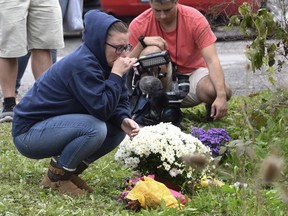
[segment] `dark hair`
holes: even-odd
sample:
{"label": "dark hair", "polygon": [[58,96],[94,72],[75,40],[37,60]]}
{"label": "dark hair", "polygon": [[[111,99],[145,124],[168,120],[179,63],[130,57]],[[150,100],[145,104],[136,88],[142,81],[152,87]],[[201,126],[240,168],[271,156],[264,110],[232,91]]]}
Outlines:
{"label": "dark hair", "polygon": [[111,36],[111,32],[127,33],[128,31],[128,25],[125,23],[121,21],[116,21],[118,22],[113,23],[110,27],[107,34],[107,37]]}
{"label": "dark hair", "polygon": [[170,2],[175,3],[178,1],[176,0],[150,0],[150,3],[157,2],[162,4],[170,1]]}

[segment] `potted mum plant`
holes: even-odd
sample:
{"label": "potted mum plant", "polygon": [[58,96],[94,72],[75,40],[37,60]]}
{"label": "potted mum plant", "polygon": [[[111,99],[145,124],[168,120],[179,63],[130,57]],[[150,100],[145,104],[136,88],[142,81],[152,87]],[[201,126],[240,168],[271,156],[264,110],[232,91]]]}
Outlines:
{"label": "potted mum plant", "polygon": [[230,137],[227,131],[223,128],[211,128],[206,130],[202,128],[194,127],[192,127],[190,131],[191,135],[199,139],[204,145],[209,147],[211,149],[212,155],[214,158],[218,157],[222,158],[227,152],[225,146],[230,140]]}
{"label": "potted mum plant", "polygon": [[206,171],[197,172],[194,167],[188,165],[183,158],[187,156],[195,154],[199,155],[203,155],[210,160],[212,160],[210,148],[202,144],[202,142],[197,138],[183,132],[177,127],[169,123],[160,123],[159,125],[147,126],[141,129],[138,135],[131,141],[127,136],[119,146],[115,155],[115,159],[124,163],[127,167],[138,171],[142,175],[146,175],[153,174],[159,178],[168,180],[181,187],[188,181],[199,178]]}

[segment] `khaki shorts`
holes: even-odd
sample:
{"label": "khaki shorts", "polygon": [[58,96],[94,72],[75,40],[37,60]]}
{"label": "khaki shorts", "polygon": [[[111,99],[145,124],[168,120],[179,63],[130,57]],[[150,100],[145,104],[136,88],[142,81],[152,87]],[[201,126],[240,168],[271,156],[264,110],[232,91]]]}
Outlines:
{"label": "khaki shorts", "polygon": [[64,47],[62,20],[62,15],[59,0],[0,0],[0,57],[9,58],[14,58],[26,55],[28,49],[58,49]]}
{"label": "khaki shorts", "polygon": [[201,103],[202,102],[198,99],[196,89],[197,91],[197,86],[200,80],[206,76],[210,75],[209,74],[209,72],[207,68],[199,68],[194,71],[184,75],[189,75],[190,87],[189,92],[185,98],[183,100],[181,104],[181,107],[184,108],[195,106]]}

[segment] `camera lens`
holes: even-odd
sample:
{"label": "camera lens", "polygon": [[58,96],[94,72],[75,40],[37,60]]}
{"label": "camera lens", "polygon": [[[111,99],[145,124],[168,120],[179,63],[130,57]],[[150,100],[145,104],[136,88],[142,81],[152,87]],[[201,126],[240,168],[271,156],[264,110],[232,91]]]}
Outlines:
{"label": "camera lens", "polygon": [[189,91],[190,87],[189,76],[185,75],[179,75],[177,76],[178,80],[178,88],[181,93],[181,96],[185,95],[184,96],[184,98]]}

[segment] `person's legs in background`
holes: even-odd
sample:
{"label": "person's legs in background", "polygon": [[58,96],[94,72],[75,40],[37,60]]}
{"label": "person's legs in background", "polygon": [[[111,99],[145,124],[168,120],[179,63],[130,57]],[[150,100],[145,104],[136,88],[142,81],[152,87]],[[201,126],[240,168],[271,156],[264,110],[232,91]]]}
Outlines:
{"label": "person's legs in background", "polygon": [[[52,64],[52,60],[50,51],[51,49],[60,48],[64,47],[63,31],[62,22],[62,13],[60,5],[58,0],[53,0],[49,1],[30,1],[29,10],[29,15],[27,19],[27,35],[32,37],[27,37],[28,43],[28,48],[31,53],[31,66],[33,74],[35,79],[38,79],[44,71],[46,71]],[[38,10],[40,6],[41,10]]]}
{"label": "person's legs in background", "polygon": [[1,67],[0,76],[0,83],[2,91],[3,97],[3,107],[2,112],[0,115],[0,123],[3,122],[12,121],[13,117],[13,109],[16,104],[15,95],[15,87],[14,83],[16,82],[18,63],[17,65],[17,59],[15,58],[0,58],[0,69]]}
{"label": "person's legs in background", "polygon": [[[16,82],[15,90],[16,98],[16,102],[17,100],[17,96],[19,92],[19,89],[21,85],[21,81],[26,70],[31,54],[30,50],[26,55],[18,58],[18,72]],[[52,63],[54,64],[57,60],[57,51],[58,50],[54,49],[52,50],[51,51]]]}
{"label": "person's legs in background", "polygon": [[27,55],[23,56],[18,58],[18,71],[17,76],[15,90],[16,96],[16,98],[19,92],[19,89],[21,85],[21,80],[23,76],[25,71],[28,64],[29,59],[31,54],[32,53],[28,52]]}
{"label": "person's legs in background", "polygon": [[57,50],[56,49],[52,49],[51,51],[50,49],[51,53],[52,63],[54,64],[57,60]]}
{"label": "person's legs in background", "polygon": [[[31,55],[31,54],[30,50],[29,53],[26,55],[18,58],[18,72],[16,82],[16,89],[15,94],[16,92],[16,98],[19,91],[19,89],[21,85],[21,80],[23,76],[25,71],[28,64],[29,59]],[[61,6],[62,18],[63,18],[66,11],[67,6],[68,2],[68,0],[59,0],[60,8]],[[57,60],[57,51],[56,49],[52,49],[51,51],[52,61],[53,65]]]}
{"label": "person's legs in background", "polygon": [[[1,3],[0,18],[1,22],[6,24],[1,26],[0,31],[1,38],[0,36],[0,83],[2,92],[3,102],[3,108],[0,114],[0,122],[12,121],[13,117],[13,109],[16,104],[15,95],[15,86],[17,75],[18,64],[17,57],[24,55],[26,55],[27,51],[26,30],[26,18],[25,14],[29,5],[28,1],[15,2],[17,1],[5,1]],[[14,37],[10,37],[11,33]]]}
{"label": "person's legs in background", "polygon": [[[31,61],[33,74],[36,80],[52,63],[50,49],[53,48],[60,48],[64,47],[62,20],[62,15],[59,3],[57,0],[46,2],[32,2],[23,0],[21,3],[14,1],[16,2],[3,3],[0,15],[0,20],[7,24],[0,29],[0,33],[3,37],[0,38],[0,83],[2,91],[3,101],[3,108],[0,114],[0,122],[11,122],[13,119],[13,109],[16,104],[15,90],[18,67],[18,57],[22,56],[27,54],[27,46],[31,51],[32,57]],[[43,10],[39,11],[39,7],[44,5]],[[8,37],[11,33],[16,37]],[[27,9],[29,9],[29,17],[27,14]],[[5,22],[5,20],[9,20],[9,22]],[[14,6],[10,4],[16,4]]]}
{"label": "person's legs in background", "polygon": [[37,80],[42,74],[45,71],[52,65],[52,60],[50,52],[50,50],[46,49],[31,49],[31,66],[32,70],[35,80]]}
{"label": "person's legs in background", "polygon": [[66,12],[67,7],[68,3],[68,0],[59,0],[59,3],[61,8],[62,14],[62,18],[63,18]]}

